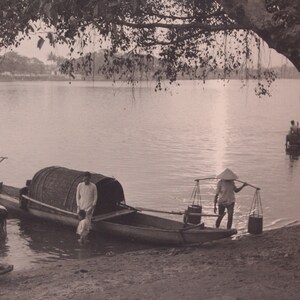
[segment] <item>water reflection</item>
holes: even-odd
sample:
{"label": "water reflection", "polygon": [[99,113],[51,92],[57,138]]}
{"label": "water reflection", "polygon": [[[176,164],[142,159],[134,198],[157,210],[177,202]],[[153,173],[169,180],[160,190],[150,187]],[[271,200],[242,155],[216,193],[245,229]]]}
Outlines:
{"label": "water reflection", "polygon": [[[286,133],[286,126],[299,107],[299,84],[297,80],[278,80],[271,101],[262,101],[241,88],[240,82],[232,81],[225,86],[222,82],[208,81],[203,89],[195,82],[187,81],[181,82],[181,86],[172,89],[172,94],[163,91],[155,93],[150,86],[139,89],[134,102],[131,90],[122,86],[112,88],[110,82],[95,82],[93,89],[89,82],[75,82],[71,85],[63,82],[38,82],[0,83],[1,122],[2,152],[10,158],[1,166],[1,180],[9,185],[20,187],[40,169],[52,165],[58,165],[79,170],[89,170],[115,177],[121,182],[129,205],[168,210],[184,210],[189,202],[183,200],[189,198],[196,178],[212,177],[227,167],[232,168],[239,175],[240,179],[261,187],[263,195],[264,217],[264,226],[272,229],[299,219],[300,170],[297,153],[285,154],[283,139]],[[73,230],[39,224],[32,226],[16,218],[9,220],[8,239],[1,249],[0,259],[5,256],[6,262],[19,266],[42,260],[99,255],[111,250],[115,252],[126,245],[117,242],[104,240],[99,236],[83,249],[79,247]],[[239,232],[247,227],[247,216],[254,192],[249,188],[238,194],[234,220]],[[216,181],[201,183],[205,212],[212,213]],[[212,217],[204,221],[208,226],[215,224]],[[249,92],[254,89],[249,80]]]}
{"label": "water reflection", "polygon": [[300,152],[300,148],[295,148],[297,149],[288,149],[286,150],[286,154],[289,155],[289,158],[291,162],[297,161],[299,160]]}
{"label": "water reflection", "polygon": [[74,257],[74,252],[78,247],[75,232],[69,228],[60,226],[54,223],[50,223],[43,221],[31,221],[24,219],[20,219],[18,224],[20,232],[20,237],[24,239],[32,251],[38,254],[41,253],[47,253],[44,259],[59,258],[70,257]]}
{"label": "water reflection", "polygon": [[0,257],[3,258],[1,257],[6,257],[9,251],[9,247],[7,243],[8,238],[7,240],[7,238],[3,239],[0,239]]}
{"label": "water reflection", "polygon": [[214,130],[213,134],[215,141],[215,162],[216,160],[215,167],[215,172],[216,174],[220,172],[224,169],[224,165],[225,155],[227,145],[228,137],[228,113],[227,102],[226,100],[229,96],[225,90],[221,90],[217,95],[218,95],[217,99],[214,99],[214,114],[212,114],[212,124],[218,124],[217,128],[212,126]]}
{"label": "water reflection", "polygon": [[[105,254],[111,251],[115,253],[121,253],[143,249],[149,246],[127,242],[122,242],[106,237],[100,236],[99,234],[91,232],[89,238],[89,242],[83,246],[79,244],[75,233],[75,229],[70,227],[64,226],[51,222],[41,220],[24,218],[25,219],[12,219],[8,220],[8,228],[15,231],[9,231],[7,243],[0,244],[1,256],[6,257],[10,263],[14,264],[15,269],[22,269],[36,263],[55,261],[65,259],[76,259],[89,258]],[[18,233],[14,230],[18,226]]]}

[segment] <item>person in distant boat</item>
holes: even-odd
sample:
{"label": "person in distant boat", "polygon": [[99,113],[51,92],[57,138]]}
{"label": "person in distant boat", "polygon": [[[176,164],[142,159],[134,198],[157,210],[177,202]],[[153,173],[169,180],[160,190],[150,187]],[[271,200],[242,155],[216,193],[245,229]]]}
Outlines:
{"label": "person in distant boat", "polygon": [[4,206],[0,205],[0,239],[5,239],[7,235],[7,222],[6,222],[8,214],[7,210]]}
{"label": "person in distant boat", "polygon": [[299,124],[297,121],[297,125],[296,125],[294,120],[291,121],[290,133],[293,134],[298,134],[299,130]]}
{"label": "person in distant boat", "polygon": [[80,221],[78,225],[76,233],[80,236],[79,240],[78,240],[80,244],[84,244],[87,240],[87,238],[90,228],[90,223],[86,218],[86,214],[85,210],[81,210],[78,212],[78,216],[80,220]]}
{"label": "person in distant boat", "polygon": [[218,210],[219,216],[216,221],[216,227],[218,229],[225,214],[225,210],[227,210],[228,218],[227,225],[227,229],[231,229],[233,220],[234,207],[235,203],[235,194],[242,190],[248,183],[244,183],[241,187],[237,188],[235,185],[234,180],[239,177],[228,168],[216,177],[220,179],[217,184],[217,188],[216,193],[214,200],[214,212],[217,213],[217,202],[218,204]]}
{"label": "person in distant boat", "polygon": [[85,172],[84,175],[83,182],[79,183],[77,187],[76,197],[77,209],[77,214],[80,210],[84,210],[86,213],[86,219],[91,220],[94,209],[96,205],[98,196],[97,192],[97,188],[95,184],[91,182],[91,173],[89,172]]}

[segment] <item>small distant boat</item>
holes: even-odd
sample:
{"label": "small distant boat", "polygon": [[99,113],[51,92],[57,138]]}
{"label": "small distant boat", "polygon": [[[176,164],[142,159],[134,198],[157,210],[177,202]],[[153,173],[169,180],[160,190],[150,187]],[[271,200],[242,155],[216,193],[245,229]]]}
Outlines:
{"label": "small distant boat", "polygon": [[286,149],[287,151],[300,150],[300,134],[298,133],[288,133],[286,136],[286,145],[285,143]]}
{"label": "small distant boat", "polygon": [[[118,238],[160,245],[174,245],[199,244],[232,236],[237,233],[236,229],[219,229],[206,227],[203,223],[194,225],[187,225],[180,222],[144,213],[138,209],[126,205],[123,189],[120,183],[115,179],[99,174],[92,174],[91,181],[96,184],[98,192],[98,199],[96,207],[94,211],[92,222],[92,230],[104,235],[114,236]],[[39,171],[34,175],[33,179],[27,182],[27,187],[21,189],[3,185],[0,191],[0,204],[4,205],[8,210],[23,216],[36,217],[42,219],[53,221],[66,225],[76,227],[79,221],[76,212],[76,201],[75,199],[77,184],[82,181],[84,172],[58,167],[49,167]]]}

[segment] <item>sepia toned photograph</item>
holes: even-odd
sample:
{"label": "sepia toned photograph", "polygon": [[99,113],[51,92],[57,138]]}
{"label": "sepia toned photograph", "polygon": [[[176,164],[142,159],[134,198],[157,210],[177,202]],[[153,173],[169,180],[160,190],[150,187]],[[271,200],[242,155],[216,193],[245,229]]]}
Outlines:
{"label": "sepia toned photograph", "polygon": [[300,300],[300,4],[298,0],[15,0],[0,0],[0,11],[0,300],[226,300]]}

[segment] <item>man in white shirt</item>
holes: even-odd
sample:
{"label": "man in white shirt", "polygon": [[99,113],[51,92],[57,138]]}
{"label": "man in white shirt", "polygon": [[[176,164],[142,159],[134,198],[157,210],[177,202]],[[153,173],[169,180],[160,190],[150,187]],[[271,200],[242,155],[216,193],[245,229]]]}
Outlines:
{"label": "man in white shirt", "polygon": [[98,196],[97,189],[96,185],[90,181],[91,179],[91,175],[89,172],[85,172],[83,180],[83,182],[79,183],[77,187],[76,197],[77,209],[77,214],[80,210],[84,210],[86,213],[86,218],[90,221],[91,221],[92,215],[96,205]]}

